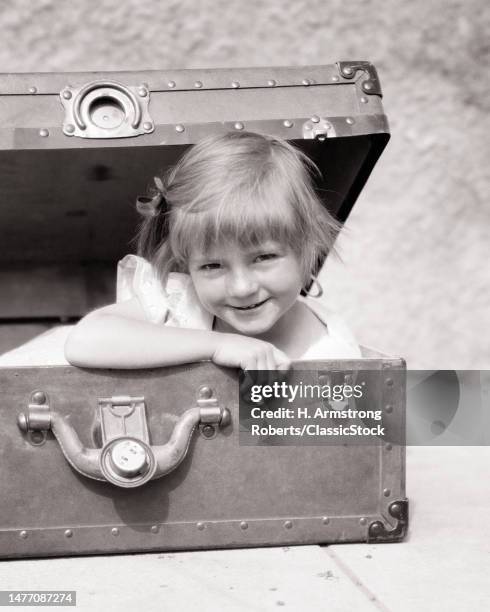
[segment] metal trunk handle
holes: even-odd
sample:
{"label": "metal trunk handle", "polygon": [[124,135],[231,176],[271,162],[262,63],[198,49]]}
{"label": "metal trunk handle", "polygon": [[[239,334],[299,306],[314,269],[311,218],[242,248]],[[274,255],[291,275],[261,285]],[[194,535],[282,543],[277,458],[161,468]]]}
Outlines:
{"label": "metal trunk handle", "polygon": [[69,420],[69,416],[65,416],[50,407],[47,395],[43,390],[33,392],[26,412],[19,414],[17,420],[19,428],[24,432],[43,437],[43,442],[47,431],[51,430],[57,440],[66,459],[77,472],[92,479],[109,482],[119,487],[128,488],[136,487],[173,471],[185,458],[195,427],[199,425],[202,435],[208,439],[215,438],[218,427],[225,427],[232,421],[228,408],[221,408],[209,387],[202,387],[196,407],[191,408],[182,414],[176,423],[169,441],[164,445],[151,446],[149,439],[144,397],[118,396],[98,399],[102,441],[102,448],[88,448],[83,445]]}
{"label": "metal trunk handle", "polygon": [[60,99],[65,111],[63,131],[66,136],[76,136],[84,138],[102,138],[106,139],[131,137],[154,132],[154,124],[149,113],[149,107],[150,92],[146,83],[136,87],[127,86],[114,81],[97,80],[86,84],[78,88],[67,86],[60,93]]}

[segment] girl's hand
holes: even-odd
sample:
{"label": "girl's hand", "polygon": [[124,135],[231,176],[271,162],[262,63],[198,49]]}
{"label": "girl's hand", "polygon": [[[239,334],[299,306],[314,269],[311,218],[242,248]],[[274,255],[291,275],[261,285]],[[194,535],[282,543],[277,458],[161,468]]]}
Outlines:
{"label": "girl's hand", "polygon": [[279,370],[286,371],[290,368],[291,362],[287,355],[278,349],[272,344],[261,340],[237,334],[219,333],[219,339],[215,350],[212,356],[212,361],[218,365],[240,368],[244,370],[263,370],[274,371]]}

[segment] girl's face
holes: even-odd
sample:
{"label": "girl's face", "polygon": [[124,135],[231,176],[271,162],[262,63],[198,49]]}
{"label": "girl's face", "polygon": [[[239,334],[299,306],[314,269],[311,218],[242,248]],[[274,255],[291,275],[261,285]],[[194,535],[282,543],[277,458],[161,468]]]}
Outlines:
{"label": "girl's face", "polygon": [[303,285],[301,267],[297,257],[291,248],[274,241],[267,241],[258,246],[245,249],[232,242],[216,247],[206,253],[193,253],[189,262],[189,271],[199,299],[206,310],[217,317],[224,324],[220,326],[223,331],[235,331],[248,336],[259,336],[271,330],[274,326],[296,301]]}

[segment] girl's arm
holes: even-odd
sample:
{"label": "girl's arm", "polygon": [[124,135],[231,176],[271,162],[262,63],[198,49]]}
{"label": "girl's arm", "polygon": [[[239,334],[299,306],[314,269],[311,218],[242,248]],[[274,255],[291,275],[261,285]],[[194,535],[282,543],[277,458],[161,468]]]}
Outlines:
{"label": "girl's arm", "polygon": [[107,306],[94,311],[83,318],[74,328],[70,334],[65,345],[65,357],[73,365],[83,367],[146,368],[179,364],[188,362],[211,359],[214,351],[213,342],[214,332],[203,330],[193,330],[159,325],[146,321],[144,313],[139,301],[136,297],[128,301]]}
{"label": "girl's arm", "polygon": [[65,345],[65,357],[73,365],[81,367],[134,369],[167,366],[206,360],[211,360],[220,365],[249,369],[266,370],[287,369],[290,363],[288,358],[272,344],[253,338],[240,335],[159,325],[146,321],[139,299],[135,297],[128,301],[107,306],[94,311],[83,318],[74,328],[70,334]]}

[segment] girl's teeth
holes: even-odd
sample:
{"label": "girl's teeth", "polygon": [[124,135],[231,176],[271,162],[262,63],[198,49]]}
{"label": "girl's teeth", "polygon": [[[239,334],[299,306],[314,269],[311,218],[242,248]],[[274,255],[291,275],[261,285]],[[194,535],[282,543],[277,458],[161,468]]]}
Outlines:
{"label": "girl's teeth", "polygon": [[257,303],[246,307],[237,307],[240,309],[244,310],[251,309],[256,307],[261,303]]}

